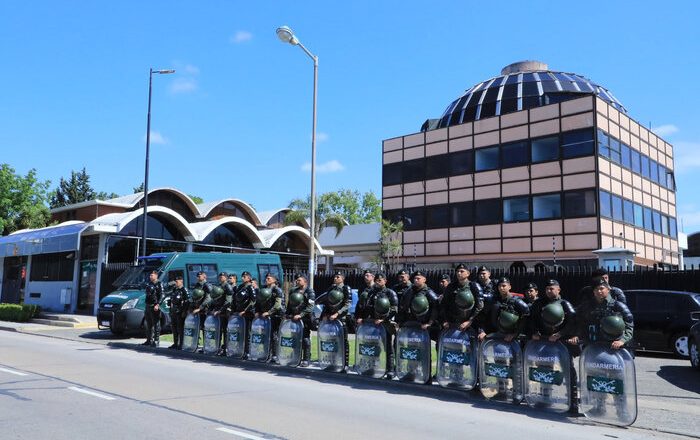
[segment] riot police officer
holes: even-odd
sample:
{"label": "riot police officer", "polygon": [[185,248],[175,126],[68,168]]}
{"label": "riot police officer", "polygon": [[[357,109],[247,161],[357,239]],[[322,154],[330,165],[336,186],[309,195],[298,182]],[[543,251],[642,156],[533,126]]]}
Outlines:
{"label": "riot police officer", "polygon": [[449,274],[441,274],[440,277],[439,281],[438,292],[435,292],[438,294],[438,298],[440,301],[443,297],[447,289],[451,282],[451,278]]}
{"label": "riot police officer", "polygon": [[228,276],[228,283],[231,289],[233,295],[236,291],[238,287],[237,279],[237,275],[234,273],[229,273]]}
{"label": "riot police officer", "polygon": [[537,284],[533,282],[529,282],[526,286],[525,300],[526,304],[531,305],[536,302],[536,301],[539,297],[539,293]]}
{"label": "riot police officer", "polygon": [[459,325],[460,331],[466,331],[471,328],[476,318],[481,312],[484,306],[482,297],[477,296],[475,297],[472,291],[472,284],[469,280],[470,272],[466,265],[460,263],[455,269],[455,274],[456,280],[448,285],[440,303],[440,310],[439,317],[442,324],[442,328],[447,329],[451,325]]}
{"label": "riot police officer", "polygon": [[225,356],[226,342],[227,338],[226,334],[228,315],[228,311],[232,300],[233,292],[232,286],[228,281],[229,275],[225,272],[220,272],[218,278],[219,283],[217,287],[220,289],[212,289],[213,293],[216,290],[217,297],[213,299],[209,309],[212,314],[219,317],[220,332],[221,338],[220,348],[217,354],[221,356]]}
{"label": "riot police officer", "polygon": [[370,312],[369,307],[369,298],[375,287],[375,275],[369,270],[365,270],[363,273],[363,277],[365,284],[364,288],[359,289],[358,300],[355,309],[355,313],[356,323],[359,325],[362,321],[362,319],[368,316]]}
{"label": "riot police officer", "polygon": [[403,293],[407,291],[412,285],[410,281],[409,273],[403,269],[397,273],[398,282],[391,287],[391,290],[395,291],[400,302]]}
{"label": "riot police officer", "polygon": [[179,275],[175,277],[175,285],[169,294],[169,309],[171,325],[173,337],[173,344],[167,348],[181,350],[184,336],[184,323],[189,305],[189,294],[187,289],[184,285],[183,277]]}
{"label": "riot police officer", "polygon": [[424,272],[420,271],[415,271],[412,275],[412,284],[411,288],[405,291],[403,295],[399,300],[399,305],[396,319],[399,326],[411,321],[419,323],[423,330],[429,330],[438,319],[438,299],[436,294],[426,283],[426,277]]}
{"label": "riot police officer", "polygon": [[[200,271],[197,274],[197,281],[193,287],[193,306],[192,313],[200,313],[200,326],[202,330],[206,317],[208,307],[211,303],[211,297],[212,285],[207,280],[206,272]],[[198,290],[201,291],[201,296],[198,291],[195,296],[194,292]]]}
{"label": "riot police officer", "polygon": [[[597,268],[591,274],[593,286],[599,278],[604,280],[608,285],[612,298],[626,305],[626,297],[622,289],[610,285],[608,269],[602,268]],[[580,298],[582,302],[593,298],[594,296],[592,286],[585,286],[580,293]]]}
{"label": "riot police officer", "polygon": [[163,288],[162,284],[158,279],[158,271],[154,270],[149,274],[149,281],[146,285],[145,290],[145,310],[144,310],[146,326],[147,340],[142,344],[148,346],[157,347],[159,344],[159,340],[161,328],[160,319],[160,309],[159,305],[163,297]]}
{"label": "riot police officer", "polygon": [[311,348],[310,331],[311,333],[313,322],[313,311],[315,303],[315,295],[314,290],[308,287],[308,281],[305,275],[301,274],[295,274],[295,286],[289,293],[285,315],[286,319],[291,319],[295,321],[301,320],[304,324],[302,346],[302,360],[300,365],[303,367],[308,367],[310,362]]}
{"label": "riot police officer", "polygon": [[277,362],[277,342],[279,328],[281,321],[281,316],[284,310],[284,293],[278,285],[277,276],[271,273],[267,273],[265,279],[265,286],[258,290],[255,305],[255,318],[261,317],[263,318],[270,317],[272,339],[271,344],[271,362]]}
{"label": "riot police officer", "polygon": [[569,342],[576,334],[576,314],[573,306],[566,300],[561,298],[561,288],[559,282],[555,279],[549,279],[545,285],[545,295],[537,299],[530,307],[530,315],[527,334],[532,340],[539,340],[545,338],[551,342],[563,341],[569,353],[569,365],[571,389],[571,405],[569,412],[573,414],[578,413],[577,390],[577,379],[573,359],[581,353],[578,344]]}
{"label": "riot police officer", "polygon": [[619,349],[625,346],[632,340],[634,323],[632,314],[626,304],[613,298],[610,287],[603,278],[598,278],[592,283],[593,298],[586,298],[577,311],[577,335],[569,339],[573,343],[581,342],[585,345],[592,342],[610,342],[610,348]]}
{"label": "riot police officer", "polygon": [[398,309],[398,297],[394,291],[386,287],[387,278],[384,273],[379,272],[374,275],[374,288],[371,292],[368,301],[367,308],[362,317],[358,320],[358,324],[362,323],[364,319],[373,320],[375,325],[382,325],[386,332],[386,345],[385,350],[387,354],[386,361],[386,367],[387,371],[385,378],[390,380],[393,378],[394,362],[394,346],[393,339],[396,333],[396,327],[394,319]]}
{"label": "riot police officer", "polygon": [[[241,275],[242,284],[236,289],[231,305],[231,313],[236,313],[245,318],[246,322],[246,334],[249,335],[254,314],[255,305],[257,292],[252,282],[252,277],[249,271],[244,271]],[[247,355],[249,346],[249,338],[245,338],[245,352],[244,359]]]}
{"label": "riot police officer", "polygon": [[319,296],[318,303],[324,306],[321,315],[321,320],[338,320],[343,327],[345,352],[345,364],[347,367],[349,360],[349,353],[348,334],[347,327],[345,323],[345,318],[348,312],[352,302],[352,292],[350,287],[344,283],[345,275],[340,271],[334,273],[333,284],[323,295]]}
{"label": "riot police officer", "polygon": [[510,342],[519,336],[522,330],[526,328],[526,321],[529,314],[529,308],[525,302],[518,297],[514,296],[510,293],[511,285],[510,280],[505,277],[501,277],[496,284],[498,292],[493,301],[490,314],[491,319],[483,321],[484,325],[478,336],[479,340],[483,341],[487,334],[497,332],[501,334],[506,342]]}

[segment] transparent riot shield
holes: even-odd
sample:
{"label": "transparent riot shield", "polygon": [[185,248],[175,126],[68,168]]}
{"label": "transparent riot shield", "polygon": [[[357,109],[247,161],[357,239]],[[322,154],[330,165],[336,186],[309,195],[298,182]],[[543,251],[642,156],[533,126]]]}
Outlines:
{"label": "transparent riot shield", "polygon": [[383,377],[386,372],[387,355],[386,350],[386,345],[387,337],[385,328],[381,324],[377,325],[371,322],[363,323],[356,329],[356,352],[354,369],[358,374],[378,378]]}
{"label": "transparent riot shield", "polygon": [[437,378],[438,382],[441,386],[446,387],[470,390],[474,387],[476,380],[477,353],[475,350],[475,340],[472,332],[466,331],[462,331],[456,326],[443,330],[440,337],[439,350],[437,364]]}
{"label": "transparent riot shield", "polygon": [[527,343],[524,353],[525,399],[529,406],[546,409],[556,412],[565,412],[569,409],[571,401],[570,362],[570,356],[566,347],[560,342],[551,342],[547,340],[532,340]]}
{"label": "transparent riot shield", "polygon": [[581,395],[580,410],[586,417],[599,422],[621,426],[630,426],[637,418],[637,398],[635,365],[632,357],[626,349],[610,349],[610,343],[596,343],[586,346],[580,358],[580,383]]}
{"label": "transparent riot shield", "polygon": [[489,400],[500,401],[508,403],[520,403],[523,398],[523,367],[522,352],[517,341],[506,342],[498,336],[487,337],[481,345],[479,361],[479,368],[480,386],[483,396]]}
{"label": "transparent riot shield", "polygon": [[195,314],[189,313],[185,320],[183,328],[183,338],[182,349],[183,351],[196,352],[198,347],[200,330],[200,318],[199,314]]}
{"label": "transparent riot shield", "polygon": [[204,344],[203,351],[205,354],[214,355],[219,351],[220,345],[220,328],[220,319],[218,316],[210,315],[205,319],[204,326]]}
{"label": "transparent riot shield", "polygon": [[344,329],[341,323],[337,320],[326,320],[320,322],[317,333],[318,339],[318,346],[319,366],[322,370],[337,372],[343,371],[345,367],[345,362]]}
{"label": "transparent riot shield", "polygon": [[279,329],[278,361],[280,365],[287,366],[299,366],[302,358],[302,344],[304,329],[303,320],[296,321],[289,319],[285,319],[281,324]]}
{"label": "transparent riot shield", "polygon": [[236,313],[233,313],[228,320],[227,329],[226,354],[228,357],[243,358],[245,354],[246,324],[245,318]]}
{"label": "transparent riot shield", "polygon": [[253,320],[250,333],[249,350],[249,359],[254,361],[267,362],[270,354],[271,334],[271,321],[269,317],[260,317]]}
{"label": "transparent riot shield", "polygon": [[429,335],[428,330],[423,330],[418,323],[413,322],[400,327],[396,336],[396,374],[400,381],[411,382],[426,384],[431,378],[431,341]]}

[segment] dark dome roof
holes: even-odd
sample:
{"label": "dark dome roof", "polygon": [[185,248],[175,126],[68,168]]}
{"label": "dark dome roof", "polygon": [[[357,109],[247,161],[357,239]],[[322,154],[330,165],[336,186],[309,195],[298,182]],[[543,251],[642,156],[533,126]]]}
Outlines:
{"label": "dark dome roof", "polygon": [[573,99],[586,95],[594,94],[626,114],[624,106],[606,89],[578,74],[550,71],[545,63],[534,61],[525,61],[511,64],[502,69],[501,75],[479,83],[469,89],[461,96],[450,104],[437,124],[424,124],[423,130],[445,127],[550,104]]}

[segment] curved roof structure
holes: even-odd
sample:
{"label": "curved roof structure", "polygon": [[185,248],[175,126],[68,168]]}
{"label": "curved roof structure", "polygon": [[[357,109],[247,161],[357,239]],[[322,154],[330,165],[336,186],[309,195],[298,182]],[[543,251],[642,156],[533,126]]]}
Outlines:
{"label": "curved roof structure", "polygon": [[[522,61],[507,66],[501,71],[501,75],[480,82],[468,89],[448,106],[436,126],[430,128],[442,128],[491,117],[577,98],[583,95],[596,95],[625,114],[626,109],[609,90],[578,74],[550,70],[546,64],[536,61]],[[423,127],[423,131],[429,129],[426,122]]]}
{"label": "curved roof structure", "polygon": [[201,218],[205,218],[218,206],[228,202],[236,206],[250,216],[250,218],[254,221],[256,225],[263,225],[266,223],[261,221],[259,214],[255,211],[251,205],[242,200],[233,198],[217,200],[219,201],[208,202],[197,205],[197,216]]}
{"label": "curved roof structure", "polygon": [[238,229],[248,238],[255,248],[263,248],[264,244],[255,226],[243,219],[231,216],[227,216],[216,220],[192,223],[190,226],[195,233],[196,241],[202,241],[219,226],[230,224],[235,226]]}
{"label": "curved roof structure", "polygon": [[[133,220],[143,215],[143,209],[138,210],[104,215],[90,222],[90,225],[94,231],[101,232],[119,232]],[[197,235],[188,221],[178,213],[172,209],[156,205],[148,206],[148,214],[157,213],[167,217],[171,220],[174,227],[189,241],[196,241]]]}

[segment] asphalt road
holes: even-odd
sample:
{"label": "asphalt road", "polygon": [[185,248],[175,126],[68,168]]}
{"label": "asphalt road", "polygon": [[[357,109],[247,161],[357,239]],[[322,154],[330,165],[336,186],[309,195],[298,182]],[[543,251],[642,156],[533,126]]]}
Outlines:
{"label": "asphalt road", "polygon": [[4,439],[121,439],[125,438],[184,439],[284,438],[299,439],[350,439],[363,437],[434,438],[494,437],[591,439],[598,438],[680,438],[671,432],[697,436],[700,417],[700,373],[691,370],[687,361],[652,357],[637,357],[640,415],[634,426],[627,429],[592,424],[584,419],[552,415],[524,407],[489,403],[475,395],[431,387],[298,370],[291,372],[279,368],[235,366],[212,363],[207,358],[181,359],[171,357],[166,350],[155,353],[109,347],[103,333],[83,332],[79,340],[60,339],[72,336],[68,331],[48,332],[52,337],[0,331],[0,437]]}

